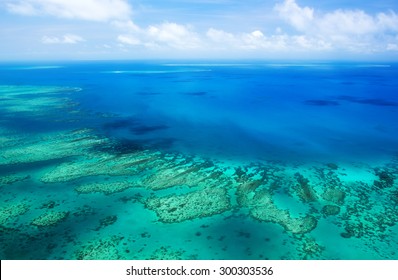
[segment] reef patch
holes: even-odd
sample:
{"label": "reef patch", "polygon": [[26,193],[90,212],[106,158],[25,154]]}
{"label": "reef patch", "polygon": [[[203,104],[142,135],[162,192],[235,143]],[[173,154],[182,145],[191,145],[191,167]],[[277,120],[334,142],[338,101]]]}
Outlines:
{"label": "reef patch", "polygon": [[198,191],[197,191],[182,195],[172,195],[164,197],[153,197],[148,199],[145,204],[148,209],[155,211],[160,221],[166,223],[176,223],[188,220],[210,216],[222,213],[231,209],[230,199],[225,189],[219,188],[210,188]]}

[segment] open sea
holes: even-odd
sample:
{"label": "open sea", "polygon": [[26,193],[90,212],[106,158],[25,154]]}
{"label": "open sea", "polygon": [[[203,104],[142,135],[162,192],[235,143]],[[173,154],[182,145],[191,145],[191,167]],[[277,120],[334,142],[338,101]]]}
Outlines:
{"label": "open sea", "polygon": [[398,89],[398,63],[343,63],[231,62],[142,61],[138,62],[0,63],[0,259],[121,259],[144,260],[152,259],[213,260],[250,259],[263,260],[344,259],[398,259]]}

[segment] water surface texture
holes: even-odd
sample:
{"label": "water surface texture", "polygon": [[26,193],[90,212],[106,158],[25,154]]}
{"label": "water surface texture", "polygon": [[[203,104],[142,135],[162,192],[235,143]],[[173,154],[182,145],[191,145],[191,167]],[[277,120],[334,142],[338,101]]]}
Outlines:
{"label": "water surface texture", "polygon": [[0,259],[318,259],[397,259],[398,235],[398,65],[368,63],[240,63],[83,62],[77,63],[0,64]]}

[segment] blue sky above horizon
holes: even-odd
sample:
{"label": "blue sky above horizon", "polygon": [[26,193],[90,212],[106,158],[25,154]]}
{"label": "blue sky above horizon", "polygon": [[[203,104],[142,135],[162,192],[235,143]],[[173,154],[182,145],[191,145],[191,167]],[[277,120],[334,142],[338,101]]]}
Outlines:
{"label": "blue sky above horizon", "polygon": [[0,60],[81,59],[139,59],[160,58],[164,59],[181,58],[218,59],[313,59],[398,60],[398,1],[392,0],[371,1],[367,0],[336,1],[316,0],[250,0],[244,1],[234,0],[59,0],[1,0],[0,5]]}

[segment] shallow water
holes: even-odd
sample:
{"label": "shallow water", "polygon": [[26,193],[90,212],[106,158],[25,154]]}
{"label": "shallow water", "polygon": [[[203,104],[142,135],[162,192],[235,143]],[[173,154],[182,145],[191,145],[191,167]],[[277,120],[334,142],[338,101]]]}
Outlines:
{"label": "shallow water", "polygon": [[327,63],[173,63],[149,62],[145,63],[92,62],[76,63],[0,65],[0,193],[1,259],[395,259],[398,246],[397,210],[398,204],[398,125],[397,64]]}

